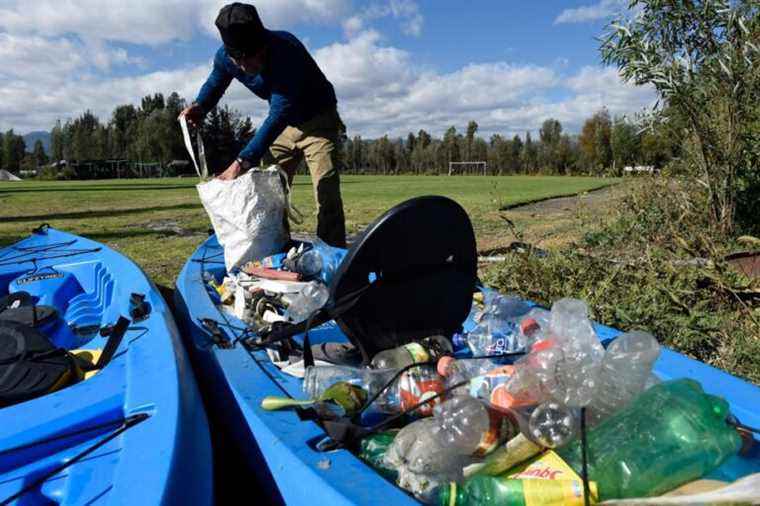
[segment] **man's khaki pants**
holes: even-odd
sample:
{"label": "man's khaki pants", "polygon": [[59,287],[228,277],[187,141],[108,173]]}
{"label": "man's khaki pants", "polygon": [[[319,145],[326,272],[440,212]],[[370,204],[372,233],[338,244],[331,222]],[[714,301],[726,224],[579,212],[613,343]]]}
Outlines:
{"label": "man's khaki pants", "polygon": [[339,157],[340,141],[345,132],[345,127],[340,118],[337,111],[333,109],[317,115],[313,118],[297,126],[287,126],[270,147],[271,159],[264,161],[278,164],[286,171],[291,185],[300,160],[304,158],[311,175],[317,209],[317,236],[331,246],[346,247],[344,214],[340,188],[339,174],[340,162]]}

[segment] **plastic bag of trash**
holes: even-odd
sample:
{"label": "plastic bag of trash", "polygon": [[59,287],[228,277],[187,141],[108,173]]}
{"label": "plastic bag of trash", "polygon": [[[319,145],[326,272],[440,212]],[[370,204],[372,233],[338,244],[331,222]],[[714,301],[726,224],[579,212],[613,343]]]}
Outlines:
{"label": "plastic bag of trash", "polygon": [[197,188],[201,201],[208,214],[219,243],[224,248],[225,264],[228,272],[254,259],[259,259],[282,251],[289,238],[284,221],[286,215],[298,224],[302,219],[301,213],[290,204],[288,178],[279,166],[274,165],[265,170],[250,170],[233,180],[221,180],[216,178],[206,181],[208,172],[203,143],[199,130],[197,134],[198,157],[196,161],[185,115],[179,119],[186,148],[201,181]]}
{"label": "plastic bag of trash", "polygon": [[196,186],[202,203],[208,214],[220,244],[224,249],[225,264],[228,271],[255,259],[259,259],[281,251],[285,247],[288,237],[284,224],[284,218],[288,204],[285,190],[278,168],[271,168],[264,170],[251,170],[233,180],[214,179]]}

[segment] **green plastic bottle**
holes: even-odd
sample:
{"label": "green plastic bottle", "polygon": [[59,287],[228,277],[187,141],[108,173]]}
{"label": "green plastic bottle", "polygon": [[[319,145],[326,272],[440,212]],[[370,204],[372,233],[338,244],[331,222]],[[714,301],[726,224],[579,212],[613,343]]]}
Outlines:
{"label": "green plastic bottle", "polygon": [[[601,500],[620,498],[657,496],[690,481],[698,479],[716,468],[729,457],[738,453],[741,446],[741,439],[736,430],[726,422],[729,412],[728,403],[722,398],[705,394],[699,383],[688,378],[660,383],[650,388],[625,408],[588,432],[588,463],[589,479],[597,483]],[[580,475],[582,468],[580,440],[576,440],[556,452]]]}
{"label": "green plastic bottle", "polygon": [[398,476],[396,469],[384,463],[384,456],[399,431],[396,430],[377,433],[361,439],[359,457],[383,476],[391,481],[395,482]]}
{"label": "green plastic bottle", "polygon": [[512,479],[505,477],[496,477],[479,475],[465,481],[462,485],[451,483],[440,488],[438,492],[438,498],[440,506],[500,506],[504,505],[515,506],[579,506],[583,505],[582,485],[576,481],[566,480],[522,479]]}

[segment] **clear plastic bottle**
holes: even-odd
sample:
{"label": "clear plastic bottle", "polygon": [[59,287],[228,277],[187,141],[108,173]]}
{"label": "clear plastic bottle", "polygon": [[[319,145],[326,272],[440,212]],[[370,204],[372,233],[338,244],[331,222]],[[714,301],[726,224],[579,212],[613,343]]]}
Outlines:
{"label": "clear plastic bottle", "polygon": [[434,417],[416,421],[403,428],[395,438],[385,455],[384,463],[398,471],[398,484],[422,500],[428,500],[436,485],[451,480],[459,480],[462,476],[462,469],[480,445],[483,437],[488,433],[490,426],[488,412],[482,402],[467,396],[457,396],[442,404],[436,411]]}
{"label": "clear plastic bottle", "polygon": [[371,397],[375,394],[399,371],[391,369],[375,370],[371,369],[337,365],[328,366],[313,366],[306,368],[302,389],[310,399],[318,399],[332,385],[339,382],[344,382],[363,387]]}
{"label": "clear plastic bottle", "polygon": [[287,310],[287,316],[293,322],[297,323],[305,320],[318,310],[323,307],[329,298],[329,291],[325,285],[316,281],[312,281],[304,286],[301,292],[293,298]]}
{"label": "clear plastic bottle", "polygon": [[[727,421],[729,406],[724,399],[704,393],[699,383],[689,378],[655,384],[627,406],[588,432],[588,477],[598,484],[600,500],[634,497],[656,496],[704,476],[740,450],[742,442],[738,433]],[[582,467],[580,443],[576,440],[556,452],[580,474]]]}
{"label": "clear plastic bottle", "polygon": [[509,365],[499,365],[490,360],[481,360],[457,359],[447,356],[439,359],[437,367],[438,374],[445,378],[445,388],[464,382],[469,383],[452,391],[449,395],[469,395],[486,401],[490,399],[491,392],[498,386],[507,382],[514,373],[514,367]]}
{"label": "clear plastic bottle", "polygon": [[[373,411],[390,414],[398,413],[408,410],[425,399],[444,391],[444,381],[430,366],[415,368],[401,374],[391,385],[383,389],[399,371],[398,369],[373,369],[334,365],[332,366],[313,366],[306,369],[303,385],[303,389],[309,398],[318,399],[332,385],[339,382],[345,382],[362,387],[370,398],[382,390],[372,407]],[[437,404],[443,402],[440,397],[414,410],[414,414],[428,416]]]}
{"label": "clear plastic bottle", "polygon": [[556,448],[564,445],[573,439],[578,431],[579,425],[574,413],[570,408],[554,401],[550,401],[541,404],[534,409],[529,418],[528,423],[528,427],[531,437],[538,443],[547,448]]}
{"label": "clear plastic bottle", "polygon": [[580,407],[588,405],[592,399],[599,381],[599,371],[604,354],[604,350],[588,317],[588,308],[583,301],[575,299],[561,299],[552,306],[550,325],[547,338],[551,343],[549,347],[538,352],[540,356],[538,362],[540,366],[536,371],[540,378],[544,387],[554,399],[570,407]]}
{"label": "clear plastic bottle", "polygon": [[588,421],[591,426],[595,425],[624,407],[644,390],[651,374],[652,366],[659,356],[660,352],[660,345],[652,335],[642,331],[633,331],[621,335],[608,346],[602,362],[599,378],[599,385],[592,401],[587,410]]}
{"label": "clear plastic bottle", "polygon": [[421,363],[436,360],[445,355],[449,355],[453,353],[453,349],[451,341],[444,336],[438,335],[425,338],[418,342],[413,342],[388,350],[381,351],[374,356],[371,362],[371,367],[378,369],[398,369],[406,367],[415,363]]}
{"label": "clear plastic bottle", "polygon": [[516,297],[502,295],[492,290],[484,291],[485,307],[480,317],[478,325],[467,334],[457,334],[455,345],[458,349],[467,346],[474,356],[494,355],[517,352],[525,348],[525,343],[521,341],[517,326],[520,320],[531,308],[530,304],[523,300]]}

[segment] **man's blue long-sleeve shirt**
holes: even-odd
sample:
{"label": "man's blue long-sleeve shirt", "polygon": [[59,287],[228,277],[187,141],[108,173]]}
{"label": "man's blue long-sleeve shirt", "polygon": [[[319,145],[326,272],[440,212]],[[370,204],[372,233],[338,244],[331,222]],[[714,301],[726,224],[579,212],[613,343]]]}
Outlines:
{"label": "man's blue long-sleeve shirt", "polygon": [[224,46],[217,51],[212,71],[195,101],[206,111],[212,109],[218,102],[234,78],[270,104],[269,114],[247,146],[241,151],[240,156],[256,165],[279,134],[289,125],[298,125],[310,119],[319,113],[335,107],[337,102],[334,89],[306,49],[294,35],[283,31],[269,31],[267,57],[263,70],[257,75],[247,74],[230,59]]}

